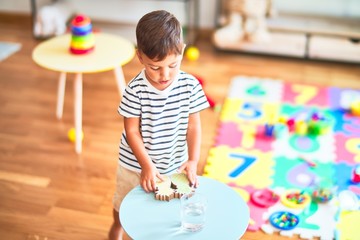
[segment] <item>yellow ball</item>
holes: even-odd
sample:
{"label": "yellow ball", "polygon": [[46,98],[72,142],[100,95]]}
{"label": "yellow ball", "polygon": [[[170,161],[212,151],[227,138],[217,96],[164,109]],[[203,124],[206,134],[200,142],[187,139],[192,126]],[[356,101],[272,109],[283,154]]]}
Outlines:
{"label": "yellow ball", "polygon": [[355,101],[357,102],[353,102],[350,107],[350,111],[353,115],[358,116],[360,116],[360,101]]}
{"label": "yellow ball", "polygon": [[191,61],[195,61],[199,58],[200,54],[199,50],[197,50],[199,49],[193,46],[192,46],[190,47],[186,50],[186,51],[185,55],[187,59]]}
{"label": "yellow ball", "polygon": [[[75,128],[71,128],[68,132],[68,138],[71,142],[75,142],[76,134]],[[84,136],[83,130],[81,133],[81,141],[83,140]]]}

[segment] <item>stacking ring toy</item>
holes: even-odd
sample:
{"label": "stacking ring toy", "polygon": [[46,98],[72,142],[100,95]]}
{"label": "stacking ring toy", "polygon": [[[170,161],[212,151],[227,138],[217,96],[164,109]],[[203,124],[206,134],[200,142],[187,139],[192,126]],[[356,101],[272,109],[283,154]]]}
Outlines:
{"label": "stacking ring toy", "polygon": [[272,206],[276,203],[277,203],[280,198],[279,197],[276,193],[268,189],[261,189],[263,190],[258,190],[253,192],[251,195],[251,201],[256,205],[260,207],[267,208]]}
{"label": "stacking ring toy", "polygon": [[281,196],[281,202],[286,206],[290,208],[304,208],[309,205],[311,201],[311,197],[309,194],[302,191],[296,190],[292,190],[285,193],[285,194]]}
{"label": "stacking ring toy", "polygon": [[290,212],[282,211],[281,211],[273,213],[270,217],[269,220],[272,226],[273,226],[276,228],[283,230],[290,230],[294,228],[298,225],[299,221],[299,217],[296,215]]}

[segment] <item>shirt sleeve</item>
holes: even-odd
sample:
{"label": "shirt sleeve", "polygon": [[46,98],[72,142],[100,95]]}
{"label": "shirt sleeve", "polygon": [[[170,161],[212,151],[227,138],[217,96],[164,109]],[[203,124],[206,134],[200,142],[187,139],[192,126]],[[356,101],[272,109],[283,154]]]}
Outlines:
{"label": "shirt sleeve", "polygon": [[127,118],[136,117],[140,117],[141,109],[140,99],[139,99],[138,95],[135,90],[135,89],[128,86],[125,90],[124,93],[122,100],[118,108],[118,113],[123,116]]}
{"label": "shirt sleeve", "polygon": [[190,99],[190,114],[194,113],[199,112],[204,109],[209,107],[210,106],[208,102],[204,92],[201,85],[199,84],[197,80],[196,79],[196,84],[194,85]]}

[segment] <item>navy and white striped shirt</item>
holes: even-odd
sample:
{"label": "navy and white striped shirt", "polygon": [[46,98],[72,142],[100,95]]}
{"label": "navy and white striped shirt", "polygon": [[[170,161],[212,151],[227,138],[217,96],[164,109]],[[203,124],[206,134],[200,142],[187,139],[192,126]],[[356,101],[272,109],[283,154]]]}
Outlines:
{"label": "navy and white striped shirt", "polygon": [[[144,69],[130,82],[125,91],[120,105],[118,109],[119,114],[127,118],[136,117],[140,118],[140,130],[143,140],[144,145],[151,159],[161,174],[172,174],[188,159],[187,144],[186,138],[188,125],[189,115],[200,111],[208,107],[209,105],[202,88],[197,79],[193,76],[184,72],[180,71],[177,77],[168,88],[162,91],[153,87],[146,78]],[[140,172],[141,168],[130,147],[127,142],[125,130],[123,131],[119,149],[119,163],[124,167],[133,171]]]}

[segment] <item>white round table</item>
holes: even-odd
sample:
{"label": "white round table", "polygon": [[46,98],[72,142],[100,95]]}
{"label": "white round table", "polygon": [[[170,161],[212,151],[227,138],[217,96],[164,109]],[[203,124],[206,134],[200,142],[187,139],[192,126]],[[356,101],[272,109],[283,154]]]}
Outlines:
{"label": "white round table", "polygon": [[204,227],[201,231],[195,232],[187,232],[181,229],[180,214],[180,199],[173,199],[168,202],[156,200],[153,193],[146,193],[139,185],[128,193],[121,204],[119,213],[121,223],[125,231],[132,239],[141,240],[145,240],[154,239],[158,240],[165,239],[178,240],[182,239],[191,240],[216,239],[239,240],[246,230],[249,222],[249,208],[241,196],[227,185],[216,180],[199,176],[199,186],[196,191],[207,196],[208,204],[206,214],[206,222]]}

